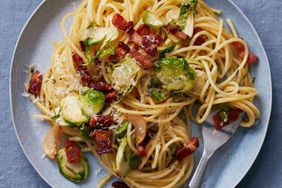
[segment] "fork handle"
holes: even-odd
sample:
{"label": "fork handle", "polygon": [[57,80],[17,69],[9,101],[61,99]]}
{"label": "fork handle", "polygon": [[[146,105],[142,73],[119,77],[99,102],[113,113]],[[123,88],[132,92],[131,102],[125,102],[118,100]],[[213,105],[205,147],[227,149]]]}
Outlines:
{"label": "fork handle", "polygon": [[200,188],[202,180],[203,177],[209,160],[213,153],[214,152],[207,152],[205,149],[203,153],[200,161],[195,172],[194,173],[192,178],[189,184],[189,188]]}

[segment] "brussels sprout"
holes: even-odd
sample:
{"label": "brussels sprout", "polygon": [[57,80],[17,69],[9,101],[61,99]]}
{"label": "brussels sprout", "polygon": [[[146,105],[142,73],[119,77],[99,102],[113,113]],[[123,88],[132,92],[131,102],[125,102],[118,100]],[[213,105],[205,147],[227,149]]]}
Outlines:
{"label": "brussels sprout", "polygon": [[56,157],[58,165],[60,172],[63,176],[71,181],[78,183],[82,182],[83,180],[87,179],[87,178],[89,174],[89,166],[88,161],[84,154],[82,152],[81,155],[81,161],[77,164],[68,163],[66,154],[65,149],[60,149]]}
{"label": "brussels sprout", "polygon": [[117,138],[120,139],[124,137],[127,131],[128,125],[129,125],[129,121],[126,121],[120,125],[117,130],[116,135]]}
{"label": "brussels sprout", "polygon": [[144,24],[149,26],[152,27],[157,27],[155,28],[162,27],[164,25],[161,19],[154,14],[146,10],[146,12],[145,10],[142,16],[142,20]]}
{"label": "brussels sprout", "polygon": [[[56,119],[60,121],[62,123],[58,123],[62,126],[75,125],[81,125],[86,122],[88,121],[88,119],[82,112],[79,99],[78,98],[76,95],[68,95],[67,97],[62,100],[61,105],[60,118]],[[64,122],[66,123],[63,123]]]}
{"label": "brussels sprout", "polygon": [[117,175],[121,177],[121,178],[125,177],[130,170],[129,161],[129,157],[130,159],[131,152],[128,145],[127,141],[127,137],[124,137],[121,141],[117,151],[116,158],[116,171]]}
{"label": "brussels sprout", "polygon": [[194,19],[196,11],[197,3],[198,5],[198,0],[191,0],[191,1],[186,3],[181,6],[180,13],[178,19],[178,24],[185,34],[189,36],[190,37],[192,36],[194,27]]}
{"label": "brussels sprout", "polygon": [[105,103],[105,95],[101,92],[93,89],[89,89],[89,90],[83,92],[79,95],[80,103],[81,101],[81,106],[83,113],[84,114],[89,117],[94,114],[98,114],[103,108]]}
{"label": "brussels sprout", "polygon": [[119,33],[117,29],[114,27],[106,27],[108,28],[100,27],[89,27],[86,31],[83,38],[84,38],[84,44],[85,46],[89,46],[98,44],[105,39],[105,42],[114,40],[118,37]]}
{"label": "brussels sprout", "polygon": [[126,57],[112,67],[111,73],[110,77],[112,82],[112,87],[117,91],[120,96],[124,96],[129,93],[130,93],[134,86],[136,86],[141,74],[141,69],[133,57],[127,56]]}
{"label": "brussels sprout", "polygon": [[186,93],[188,92],[194,87],[196,74],[194,70],[192,69],[184,58],[171,57],[169,58],[165,58],[161,59],[155,67],[155,72],[156,76],[161,83],[163,88],[169,91],[177,93]]}

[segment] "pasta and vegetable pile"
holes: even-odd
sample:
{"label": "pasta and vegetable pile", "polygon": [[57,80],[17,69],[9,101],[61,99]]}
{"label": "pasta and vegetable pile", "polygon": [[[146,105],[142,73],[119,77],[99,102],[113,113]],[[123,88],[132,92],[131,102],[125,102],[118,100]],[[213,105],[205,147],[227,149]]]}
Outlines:
{"label": "pasta and vegetable pile", "polygon": [[[104,167],[109,171],[109,175],[99,182],[98,187],[103,185],[113,175],[119,177],[123,182],[113,182],[113,187],[158,187],[168,188],[179,187],[185,183],[193,171],[193,154],[199,146],[199,139],[191,136],[188,120],[201,124],[206,120],[211,112],[216,109],[220,111],[213,118],[215,128],[219,129],[238,119],[240,113],[244,112],[247,117],[240,122],[242,127],[252,127],[260,113],[253,101],[257,94],[249,69],[250,65],[257,61],[257,56],[250,52],[247,43],[239,37],[231,21],[227,19],[231,32],[224,28],[224,21],[216,17],[222,12],[210,7],[201,0],[83,0],[78,8],[64,16],[61,23],[64,38],[59,42],[54,44],[54,50],[50,67],[44,75],[34,68],[30,69],[29,81],[26,85],[26,89],[44,115],[34,115],[50,122],[52,126],[44,141],[44,151],[50,159],[56,159],[62,175],[74,182],[81,182],[86,179],[91,170],[84,152],[92,152]],[[69,30],[65,30],[65,22],[70,16],[73,20]]]}

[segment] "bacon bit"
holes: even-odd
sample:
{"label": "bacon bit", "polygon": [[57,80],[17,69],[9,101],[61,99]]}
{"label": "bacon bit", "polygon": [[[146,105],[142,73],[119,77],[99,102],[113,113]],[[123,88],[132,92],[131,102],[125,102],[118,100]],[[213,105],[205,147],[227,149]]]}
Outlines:
{"label": "bacon bit", "polygon": [[153,34],[149,34],[151,35],[146,35],[142,37],[141,47],[146,51],[144,52],[146,52],[153,57],[156,55],[157,51],[157,46],[163,42],[163,39],[157,35]]}
{"label": "bacon bit", "polygon": [[137,147],[137,150],[139,154],[141,157],[145,157],[147,154],[144,146],[141,145]]}
{"label": "bacon bit", "polygon": [[115,124],[115,122],[111,116],[109,115],[100,115],[96,117],[97,123],[99,126],[105,127],[109,127]]}
{"label": "bacon bit", "polygon": [[56,155],[60,144],[61,136],[62,129],[61,128],[59,125],[55,124],[48,132],[45,137],[44,142],[44,151],[47,156],[51,159],[54,159]]}
{"label": "bacon bit", "polygon": [[185,143],[183,147],[177,150],[176,154],[176,158],[179,162],[180,161],[186,157],[186,156],[190,155],[196,151],[196,150],[199,146],[199,139],[197,137],[193,137],[191,140],[186,143]]}
{"label": "bacon bit", "polygon": [[185,33],[181,32],[181,30],[179,26],[178,25],[174,25],[170,24],[167,26],[167,29],[169,32],[170,33],[176,37],[183,40],[186,40],[188,37]]}
{"label": "bacon bit", "polygon": [[124,31],[129,34],[130,34],[134,31],[133,30],[134,25],[132,21],[128,22],[119,14],[117,12],[113,17],[112,21],[113,25],[117,27],[119,29]]}
{"label": "bacon bit", "polygon": [[42,80],[43,78],[41,74],[37,69],[36,71],[32,76],[30,81],[29,84],[28,92],[36,97],[39,96],[42,84]]}
{"label": "bacon bit", "polygon": [[146,35],[142,37],[141,47],[143,48],[147,48],[153,45],[158,45],[162,43],[163,41],[163,39],[159,36],[155,34],[149,34],[151,35]]}
{"label": "bacon bit", "polygon": [[112,147],[110,131],[106,130],[95,130],[95,135],[97,150],[96,150],[98,154],[113,153],[113,149]]}
{"label": "bacon bit", "polygon": [[146,56],[142,54],[138,51],[136,49],[132,49],[130,52],[130,53],[133,57],[140,65],[141,67],[145,69],[149,69],[153,67],[153,64],[149,58],[149,57]]}
{"label": "bacon bit", "polygon": [[89,123],[90,127],[95,127],[97,126],[99,128],[106,128],[111,126],[115,124],[115,122],[111,116],[109,115],[98,115],[100,116],[91,117]]}
{"label": "bacon bit", "polygon": [[114,92],[108,93],[106,96],[106,101],[107,103],[111,103],[117,100],[117,94],[114,90]]}
{"label": "bacon bit", "polygon": [[111,55],[109,58],[110,61],[117,62],[126,56],[126,54],[128,54],[130,50],[130,49],[125,43],[121,42],[119,42],[117,48],[116,46],[115,55]]}
{"label": "bacon bit", "polygon": [[65,146],[65,150],[67,158],[67,161],[73,164],[76,164],[80,162],[81,158],[81,150],[80,148],[75,141],[72,141],[68,140],[67,142],[66,140]]}
{"label": "bacon bit", "polygon": [[90,127],[95,127],[97,125],[97,121],[95,117],[91,117],[89,123]]}
{"label": "bacon bit", "polygon": [[146,26],[148,25],[142,24],[138,27],[137,32],[138,34],[142,36],[147,35],[149,35],[153,33],[153,31],[149,28],[151,27]]}
{"label": "bacon bit", "polygon": [[[207,38],[206,37],[201,35],[202,36],[199,36],[196,40],[194,44],[198,46],[200,46],[206,42]],[[198,27],[199,28],[195,28],[194,30],[194,34],[198,34],[197,33],[202,31],[202,29]]]}
{"label": "bacon bit", "polygon": [[123,182],[118,181],[113,183],[112,182],[112,187],[115,188],[130,188]]}
{"label": "bacon bit", "polygon": [[250,51],[247,63],[250,65],[258,61],[258,57],[254,54],[251,52]]}
{"label": "bacon bit", "polygon": [[222,122],[219,112],[213,116],[214,127],[217,129],[219,129],[223,128],[223,127],[228,125],[235,121],[239,118],[240,114],[242,111],[241,109],[235,108],[231,108],[230,110],[229,108],[228,114],[228,118],[227,122]]}
{"label": "bacon bit", "polygon": [[83,41],[81,41],[79,42],[81,50],[84,52],[86,51],[86,49]]}
{"label": "bacon bit", "polygon": [[113,92],[114,90],[111,86],[111,85],[104,82],[97,82],[91,81],[93,82],[90,82],[88,86],[91,88],[102,91],[107,92]]}
{"label": "bacon bit", "polygon": [[[237,42],[233,42],[231,43],[232,45],[239,55],[240,58],[243,58],[245,54],[245,52],[244,45],[242,43],[235,41]],[[258,57],[254,54],[251,52],[249,52],[248,61],[247,59],[247,64],[251,65],[252,64],[258,61]]]}
{"label": "bacon bit", "polygon": [[244,46],[241,42],[235,41],[237,42],[233,42],[231,43],[235,50],[240,54],[245,52]]}

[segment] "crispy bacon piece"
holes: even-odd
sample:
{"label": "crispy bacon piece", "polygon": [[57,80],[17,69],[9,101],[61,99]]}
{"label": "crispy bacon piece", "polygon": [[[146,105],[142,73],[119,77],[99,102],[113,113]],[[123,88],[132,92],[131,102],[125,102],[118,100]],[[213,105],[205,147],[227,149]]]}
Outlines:
{"label": "crispy bacon piece", "polygon": [[109,115],[97,115],[99,116],[91,117],[89,123],[89,124],[91,127],[95,127],[97,126],[99,128],[107,128],[115,124],[115,122],[111,116]]}
{"label": "crispy bacon piece", "polygon": [[96,142],[97,150],[96,150],[98,154],[112,153],[113,151],[111,140],[111,135],[110,131],[106,130],[95,130],[95,138]]}
{"label": "crispy bacon piece", "polygon": [[106,97],[106,101],[107,103],[111,103],[117,100],[117,94],[114,90],[113,92],[107,94]]}
{"label": "crispy bacon piece", "polygon": [[176,37],[183,40],[186,40],[188,37],[185,33],[181,32],[181,30],[179,26],[177,25],[175,25],[169,24],[167,27],[168,32],[175,36]]}
{"label": "crispy bacon piece", "polygon": [[151,27],[146,26],[148,25],[142,24],[138,27],[137,32],[138,34],[142,36],[147,35],[149,35],[153,33],[153,31],[149,28]]}
{"label": "crispy bacon piece", "polygon": [[132,21],[128,22],[119,14],[117,12],[113,17],[112,21],[113,25],[117,27],[119,29],[124,31],[129,34],[130,34],[134,31],[133,30],[134,25]]}
{"label": "crispy bacon piece", "polygon": [[250,51],[247,63],[250,65],[258,61],[258,57],[254,54],[251,52]]}
{"label": "crispy bacon piece", "polygon": [[142,37],[141,47],[145,50],[145,52],[153,57],[156,55],[157,51],[157,46],[163,42],[163,39],[157,35],[155,34],[149,34],[151,35],[146,35]]}
{"label": "crispy bacon piece", "polygon": [[114,90],[111,86],[111,85],[104,82],[95,82],[93,81],[89,83],[88,86],[88,87],[98,90],[105,92],[113,92]]}
{"label": "crispy bacon piece", "polygon": [[196,150],[199,146],[199,139],[197,137],[193,137],[191,140],[186,143],[185,143],[183,147],[177,150],[176,154],[176,158],[179,162],[180,161],[186,157],[186,156],[190,155],[196,151]]}
{"label": "crispy bacon piece", "polygon": [[130,188],[123,182],[118,181],[113,183],[112,182],[112,187],[115,188]]}
{"label": "crispy bacon piece", "polygon": [[231,108],[230,110],[229,108],[228,114],[228,118],[227,122],[223,122],[221,119],[219,112],[213,116],[214,127],[217,129],[219,129],[230,124],[238,119],[242,110],[237,108]]}
{"label": "crispy bacon piece", "polygon": [[81,50],[82,50],[84,53],[86,49],[83,41],[81,41],[79,42]]}
{"label": "crispy bacon piece", "polygon": [[[205,43],[207,39],[206,37],[201,35],[202,36],[199,36],[196,40],[194,44],[198,46],[199,46]],[[198,27],[199,28],[195,28],[194,30],[194,34],[196,34],[201,31],[202,31],[202,29]]]}
{"label": "crispy bacon piece", "polygon": [[29,83],[28,92],[36,97],[39,96],[42,84],[42,80],[43,78],[41,74],[37,69],[34,74],[33,74]]}
{"label": "crispy bacon piece", "polygon": [[81,158],[81,150],[80,148],[75,141],[72,141],[68,140],[67,142],[66,140],[65,146],[65,150],[67,158],[67,161],[73,164],[76,164],[80,162]]}
{"label": "crispy bacon piece", "polygon": [[150,58],[142,54],[137,50],[135,48],[131,50],[130,53],[133,57],[140,65],[141,67],[145,69],[149,69],[153,67],[153,65],[152,61],[149,59]]}
{"label": "crispy bacon piece", "polygon": [[[239,42],[235,41],[237,42],[233,42],[231,43],[234,48],[239,55],[239,57],[243,58],[245,54],[245,49],[243,44]],[[248,61],[247,59],[247,64],[249,64],[249,65],[254,63],[258,61],[258,57],[254,54],[251,52],[249,52]]]}
{"label": "crispy bacon piece", "polygon": [[128,54],[130,50],[130,49],[125,43],[121,42],[119,42],[118,45],[115,50],[115,55],[111,55],[109,58],[110,61],[117,62],[126,56],[126,54]]}
{"label": "crispy bacon piece", "polygon": [[145,147],[141,145],[137,147],[137,150],[139,154],[141,157],[145,157],[147,154],[145,150]]}

